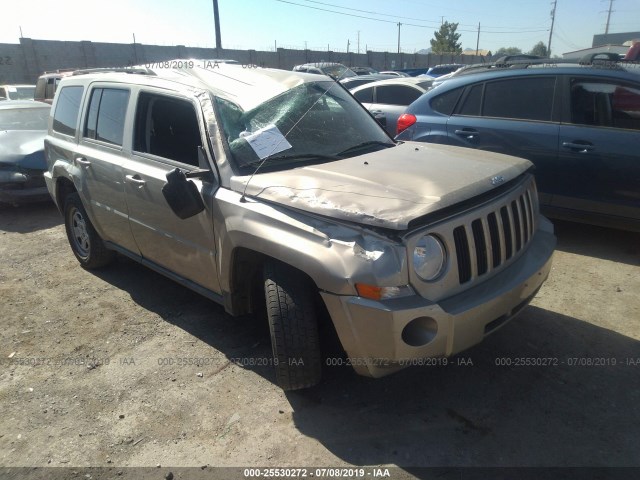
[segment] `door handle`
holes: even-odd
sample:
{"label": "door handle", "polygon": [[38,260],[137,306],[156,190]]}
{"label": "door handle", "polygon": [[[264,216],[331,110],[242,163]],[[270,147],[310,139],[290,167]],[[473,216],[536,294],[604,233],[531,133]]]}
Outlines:
{"label": "door handle", "polygon": [[127,182],[137,185],[139,187],[143,187],[146,183],[146,181],[140,178],[140,176],[136,174],[137,175],[126,175],[125,178]]}
{"label": "door handle", "polygon": [[91,162],[86,159],[87,158],[81,157],[77,157],[76,160],[76,162],[80,165],[84,167],[87,167],[91,165]]}
{"label": "door handle", "polygon": [[595,148],[592,143],[586,142],[583,143],[578,141],[576,142],[563,142],[561,147],[568,149],[576,151],[580,153],[586,153],[594,150]]}
{"label": "door handle", "polygon": [[385,115],[383,111],[379,110],[374,110],[370,111],[371,114],[377,117],[384,117]]}
{"label": "door handle", "polygon": [[475,130],[471,129],[458,129],[453,132],[457,135],[462,136],[469,140],[476,138],[479,134],[479,132]]}

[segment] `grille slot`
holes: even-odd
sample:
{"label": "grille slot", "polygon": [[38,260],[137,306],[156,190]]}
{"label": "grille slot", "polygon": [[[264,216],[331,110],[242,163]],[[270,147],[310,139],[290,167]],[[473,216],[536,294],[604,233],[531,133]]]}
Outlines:
{"label": "grille slot", "polygon": [[477,268],[477,275],[482,275],[487,272],[488,267],[487,254],[488,256],[487,245],[485,240],[484,229],[481,220],[477,219],[472,222],[472,228],[476,252]]}
{"label": "grille slot", "polygon": [[459,284],[465,283],[471,279],[471,259],[469,249],[469,245],[464,225],[454,229],[454,238],[458,263]]}
{"label": "grille slot", "polygon": [[460,225],[454,228],[453,232],[458,268],[459,284],[463,284],[488,273],[513,259],[518,252],[522,251],[531,240],[535,231],[535,206],[532,200],[536,198],[534,184],[530,183],[526,190],[518,192],[497,206],[494,210],[466,221],[464,225]]}
{"label": "grille slot", "polygon": [[488,215],[488,222],[493,260],[492,264],[493,268],[498,267],[501,263],[501,253],[500,236],[498,222],[497,217],[495,212],[493,212]]}

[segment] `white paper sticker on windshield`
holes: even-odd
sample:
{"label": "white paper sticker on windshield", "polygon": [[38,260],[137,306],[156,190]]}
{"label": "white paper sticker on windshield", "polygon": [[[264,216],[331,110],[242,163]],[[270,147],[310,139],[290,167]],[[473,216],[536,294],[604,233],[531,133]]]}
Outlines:
{"label": "white paper sticker on windshield", "polygon": [[271,124],[258,130],[250,135],[244,136],[245,139],[253,149],[261,160],[276,153],[292,148],[292,146],[286,139],[275,125]]}

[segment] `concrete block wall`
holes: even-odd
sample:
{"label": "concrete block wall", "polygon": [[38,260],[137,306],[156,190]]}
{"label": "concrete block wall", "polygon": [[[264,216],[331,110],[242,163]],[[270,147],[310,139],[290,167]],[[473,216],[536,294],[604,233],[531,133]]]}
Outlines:
{"label": "concrete block wall", "polygon": [[130,66],[175,59],[233,59],[243,64],[290,70],[296,65],[311,62],[338,62],[348,66],[370,66],[379,70],[426,67],[444,63],[480,63],[482,57],[445,55],[428,55],[369,51],[365,53],[301,50],[279,48],[275,51],[242,50],[186,47],[182,45],[166,46],[138,44],[123,44],[83,41],[78,42],[21,38],[19,44],[0,44],[0,83],[34,83],[44,71],[64,69]]}

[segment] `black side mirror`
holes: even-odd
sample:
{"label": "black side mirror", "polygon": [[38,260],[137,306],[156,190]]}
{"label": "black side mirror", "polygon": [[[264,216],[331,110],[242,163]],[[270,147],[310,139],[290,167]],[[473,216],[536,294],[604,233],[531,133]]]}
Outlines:
{"label": "black side mirror", "polygon": [[203,211],[205,207],[201,196],[196,185],[192,180],[188,180],[184,172],[177,168],[166,174],[167,182],[162,188],[162,192],[168,204],[172,210],[179,218],[184,219],[189,218]]}

